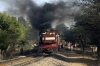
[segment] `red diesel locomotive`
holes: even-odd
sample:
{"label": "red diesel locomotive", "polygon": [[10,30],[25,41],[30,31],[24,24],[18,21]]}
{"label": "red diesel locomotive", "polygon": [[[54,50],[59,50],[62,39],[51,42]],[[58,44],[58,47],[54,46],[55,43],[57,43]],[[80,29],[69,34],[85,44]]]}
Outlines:
{"label": "red diesel locomotive", "polygon": [[39,32],[39,51],[44,52],[51,51],[49,52],[53,51],[57,51],[58,50],[59,40],[59,35],[57,34],[57,30],[53,29],[45,29],[47,30],[43,30]]}

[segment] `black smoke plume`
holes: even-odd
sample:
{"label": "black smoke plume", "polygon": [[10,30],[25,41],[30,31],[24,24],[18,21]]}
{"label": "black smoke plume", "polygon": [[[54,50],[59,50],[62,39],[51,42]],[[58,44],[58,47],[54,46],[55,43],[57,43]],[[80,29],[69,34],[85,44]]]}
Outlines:
{"label": "black smoke plume", "polygon": [[50,28],[53,26],[51,25],[53,21],[54,23],[55,19],[58,23],[60,23],[64,21],[67,21],[65,20],[71,17],[74,12],[72,9],[74,6],[73,4],[61,1],[54,3],[46,3],[43,5],[39,6],[34,2],[32,1],[34,0],[4,0],[8,5],[9,3],[9,8],[7,8],[7,11],[12,14],[22,15],[27,16],[27,17],[34,28],[38,30]]}

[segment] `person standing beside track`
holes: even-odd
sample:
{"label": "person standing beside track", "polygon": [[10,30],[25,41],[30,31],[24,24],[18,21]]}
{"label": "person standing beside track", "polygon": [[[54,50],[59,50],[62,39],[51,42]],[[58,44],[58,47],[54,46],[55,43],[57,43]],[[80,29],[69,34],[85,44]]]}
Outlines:
{"label": "person standing beside track", "polygon": [[63,49],[63,42],[61,40],[60,45],[60,49]]}
{"label": "person standing beside track", "polygon": [[70,48],[72,52],[73,50],[73,44],[71,42]]}
{"label": "person standing beside track", "polygon": [[23,55],[23,48],[20,49],[20,54]]}

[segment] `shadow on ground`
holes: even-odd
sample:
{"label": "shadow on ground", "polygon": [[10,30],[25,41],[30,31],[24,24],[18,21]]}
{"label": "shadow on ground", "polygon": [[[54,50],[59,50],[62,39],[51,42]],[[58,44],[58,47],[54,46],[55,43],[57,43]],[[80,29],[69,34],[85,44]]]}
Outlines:
{"label": "shadow on ground", "polygon": [[61,60],[66,62],[77,63],[83,63],[87,65],[88,66],[97,66],[97,61],[96,60],[83,57],[79,57],[80,55],[79,54],[75,54],[74,52],[69,51],[67,52],[66,50],[66,53],[62,52],[61,52],[57,54],[53,54],[50,56],[56,59]]}

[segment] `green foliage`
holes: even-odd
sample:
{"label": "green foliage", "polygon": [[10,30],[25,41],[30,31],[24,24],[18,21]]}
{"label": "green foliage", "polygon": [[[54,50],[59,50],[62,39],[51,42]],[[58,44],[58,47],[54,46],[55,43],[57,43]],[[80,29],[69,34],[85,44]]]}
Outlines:
{"label": "green foliage", "polygon": [[26,21],[21,15],[19,18],[18,16],[18,21],[20,22],[24,25],[25,29],[29,28],[28,25],[29,25]]}
{"label": "green foliage", "polygon": [[0,49],[2,46],[6,46],[7,49],[7,46],[11,45],[9,44],[14,44],[23,38],[25,34],[24,35],[24,30],[22,29],[24,29],[22,24],[15,19],[17,18],[9,16],[5,11],[4,13],[0,13]]}
{"label": "green foliage", "polygon": [[68,30],[68,26],[67,28],[65,24],[61,24],[57,26],[56,29],[58,30],[58,34],[59,33],[62,40],[71,41],[73,41],[73,38],[72,33],[71,35],[69,28]]}
{"label": "green foliage", "polygon": [[37,31],[33,28],[30,26],[30,22],[27,20],[25,20],[21,15],[19,18],[18,16],[18,21],[19,21],[24,25],[25,37],[20,41],[19,45],[21,48],[22,46],[24,50],[31,49],[33,44],[33,41],[36,41],[38,38],[38,31]]}
{"label": "green foliage", "polygon": [[[96,0],[92,1],[91,2],[87,0],[87,1],[91,3],[92,4],[88,5],[88,10],[86,11],[83,12],[85,13],[82,13],[76,16],[75,18],[77,30],[79,30],[79,32],[83,32],[81,34],[83,37],[82,37],[85,41],[86,38],[86,41],[91,43],[94,44],[99,45],[100,41],[100,25],[99,27],[100,23],[100,1]],[[80,36],[80,33],[78,33],[79,34]],[[81,26],[81,30],[80,28]],[[84,38],[85,36],[85,39]]]}

